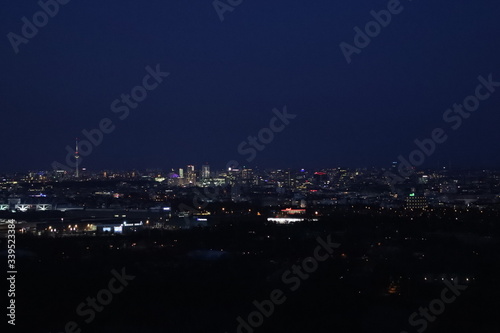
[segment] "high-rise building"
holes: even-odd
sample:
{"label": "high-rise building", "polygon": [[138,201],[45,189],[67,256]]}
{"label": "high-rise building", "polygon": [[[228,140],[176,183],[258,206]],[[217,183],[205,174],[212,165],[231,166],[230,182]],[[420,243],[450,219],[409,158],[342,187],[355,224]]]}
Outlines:
{"label": "high-rise building", "polygon": [[194,185],[195,183],[196,185],[196,176],[195,169],[194,165],[187,165],[187,182]]}
{"label": "high-rise building", "polygon": [[210,178],[210,166],[207,164],[203,165],[202,166],[202,172],[201,177],[204,179]]}
{"label": "high-rise building", "polygon": [[253,183],[253,170],[251,169],[244,168],[241,173],[241,176],[242,184],[247,185],[252,185]]}
{"label": "high-rise building", "polygon": [[183,168],[179,168],[179,178],[184,178],[184,169]]}

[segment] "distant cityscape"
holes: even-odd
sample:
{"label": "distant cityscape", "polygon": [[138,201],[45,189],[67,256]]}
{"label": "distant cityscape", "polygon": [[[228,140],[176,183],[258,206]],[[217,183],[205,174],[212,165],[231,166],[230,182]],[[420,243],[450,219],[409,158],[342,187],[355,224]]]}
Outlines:
{"label": "distant cityscape", "polygon": [[221,0],[199,1],[97,1],[35,0],[3,2],[0,18],[4,39],[1,65],[2,155],[0,167],[0,255],[4,274],[2,303],[5,332],[42,333],[230,333],[442,333],[499,332],[500,292],[500,160],[497,149],[500,138],[500,82],[499,63],[500,1],[265,1]]}
{"label": "distant cityscape", "polygon": [[[74,309],[85,295],[96,293],[111,270],[126,266],[127,276],[135,279],[127,289],[133,294],[122,299],[124,309],[110,314],[115,326],[126,332],[148,327],[152,330],[177,328],[189,331],[204,331],[203,325],[208,322],[215,327],[211,331],[249,332],[261,324],[252,320],[258,311],[266,311],[255,303],[266,299],[273,288],[290,289],[284,298],[274,298],[281,306],[287,316],[301,318],[301,312],[313,307],[308,317],[289,322],[277,315],[266,322],[264,331],[307,330],[311,317],[321,323],[328,322],[331,313],[322,311],[325,307],[341,315],[334,324],[342,331],[367,331],[372,324],[384,331],[395,331],[410,327],[425,329],[440,313],[429,300],[451,290],[457,295],[443,300],[457,299],[461,310],[452,310],[433,324],[430,333],[484,322],[484,329],[494,324],[487,319],[489,304],[482,298],[470,299],[484,288],[489,293],[494,290],[500,268],[496,267],[500,234],[500,170],[414,170],[395,185],[387,175],[398,173],[398,162],[387,168],[263,169],[251,168],[212,170],[208,164],[167,170],[90,171],[83,168],[77,173],[60,170],[7,174],[0,175],[0,241],[4,242],[14,231],[17,238],[17,266],[24,271],[17,279],[25,294],[64,300],[56,309],[40,310],[25,297],[18,297],[20,317],[33,316],[33,326],[46,319],[45,331],[59,329],[75,316]],[[158,294],[169,296],[139,307],[143,295]],[[196,313],[203,321],[184,319],[183,315],[201,301]],[[105,325],[108,316],[99,313],[96,325]],[[327,259],[311,280],[307,281],[322,260]],[[72,284],[84,289],[79,293],[71,293]],[[317,253],[323,248],[331,254],[322,257]],[[385,316],[378,316],[380,306],[384,306]],[[330,298],[317,301],[326,292]],[[294,292],[302,284],[305,292]],[[97,277],[90,282],[88,272]],[[226,290],[236,284],[232,292]]]}
{"label": "distant cityscape", "polygon": [[62,227],[50,226],[41,229],[72,234],[95,232],[123,232],[145,227],[172,229],[211,225],[221,216],[255,215],[262,216],[275,223],[290,223],[321,218],[337,207],[349,207],[359,210],[375,210],[380,212],[437,211],[448,209],[498,213],[500,209],[500,170],[452,170],[446,169],[415,171],[398,184],[392,185],[386,176],[388,171],[396,171],[399,165],[395,162],[389,169],[374,168],[350,169],[342,167],[313,170],[297,169],[258,169],[244,168],[213,171],[207,163],[198,168],[193,165],[171,170],[121,171],[108,170],[95,172],[84,169],[73,173],[62,170],[7,174],[0,176],[0,217],[31,221],[23,230],[43,234],[39,227],[51,224],[55,221],[65,221]]}

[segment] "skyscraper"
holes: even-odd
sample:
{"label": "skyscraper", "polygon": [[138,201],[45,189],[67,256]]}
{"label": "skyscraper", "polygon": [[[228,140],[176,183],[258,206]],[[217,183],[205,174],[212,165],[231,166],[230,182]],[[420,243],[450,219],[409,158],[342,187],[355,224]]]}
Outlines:
{"label": "skyscraper", "polygon": [[204,179],[210,178],[210,166],[207,164],[203,165],[202,166],[202,173],[201,175],[203,179]]}
{"label": "skyscraper", "polygon": [[187,179],[188,183],[193,184],[193,185],[196,184],[196,176],[195,169],[194,165],[187,165]]}

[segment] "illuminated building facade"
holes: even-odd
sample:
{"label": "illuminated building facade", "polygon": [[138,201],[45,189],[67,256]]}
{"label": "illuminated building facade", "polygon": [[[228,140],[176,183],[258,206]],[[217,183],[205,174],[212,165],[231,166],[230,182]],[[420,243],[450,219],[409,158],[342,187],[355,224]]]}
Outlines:
{"label": "illuminated building facade", "polygon": [[210,166],[207,164],[203,165],[202,164],[202,168],[201,177],[204,179],[210,178]]}
{"label": "illuminated building facade", "polygon": [[422,196],[418,196],[414,193],[411,193],[406,199],[406,208],[413,209],[426,209],[428,206],[428,202],[426,197]]}
{"label": "illuminated building facade", "polygon": [[195,169],[194,165],[187,165],[187,182],[190,184],[195,185],[196,183],[196,176]]}

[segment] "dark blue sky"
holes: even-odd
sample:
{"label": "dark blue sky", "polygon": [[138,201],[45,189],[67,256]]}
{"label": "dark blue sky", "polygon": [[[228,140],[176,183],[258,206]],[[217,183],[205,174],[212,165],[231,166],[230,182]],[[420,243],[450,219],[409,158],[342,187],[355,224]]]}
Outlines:
{"label": "dark blue sky", "polygon": [[[168,168],[208,162],[215,167],[222,167],[229,160],[245,161],[236,148],[250,135],[256,135],[273,117],[272,109],[286,107],[296,118],[265,147],[249,165],[285,167],[387,166],[401,154],[406,156],[416,147],[412,140],[427,138],[435,127],[445,128],[450,136],[425,163],[431,167],[441,164],[469,167],[500,166],[498,147],[500,140],[500,88],[454,132],[442,119],[445,110],[474,92],[478,76],[491,74],[500,81],[499,2],[482,0],[439,3],[421,0],[403,1],[404,10],[348,64],[339,48],[341,42],[353,43],[355,25],[362,27],[371,20],[370,11],[386,9],[388,1],[345,1],[245,0],[221,22],[210,1],[119,1],[73,0],[61,7],[59,13],[15,54],[7,36],[10,31],[20,35],[23,15],[30,20],[40,8],[35,0],[4,2],[0,16],[0,30],[4,37],[0,45],[0,88],[1,132],[0,171],[48,169],[54,160],[64,163],[66,146],[82,135],[81,130],[96,128],[103,117],[112,119],[117,128],[84,160],[84,166],[94,169],[109,168],[123,169],[155,167]],[[123,122],[110,109],[111,102],[141,83],[147,67],[157,65],[170,74]]]}

